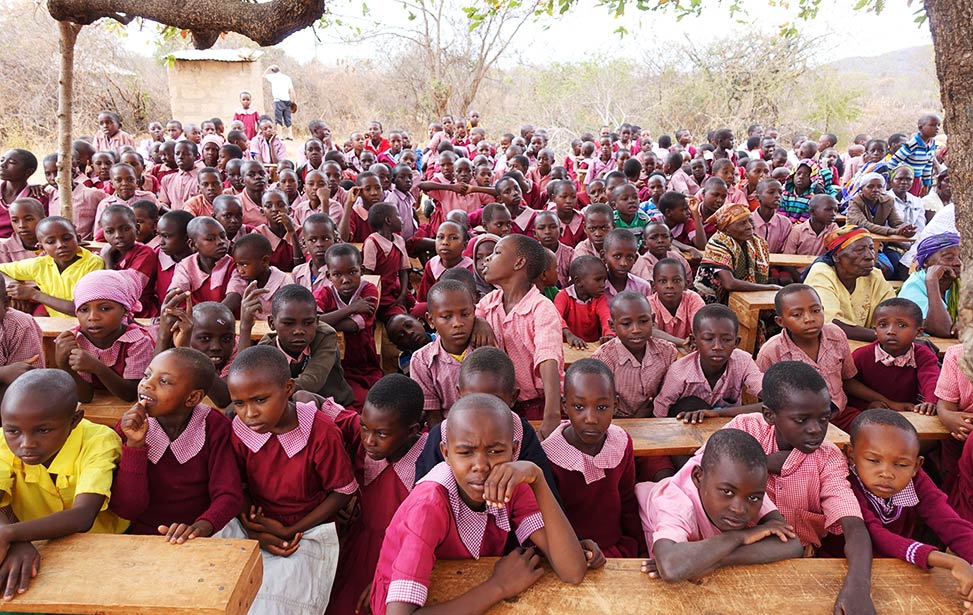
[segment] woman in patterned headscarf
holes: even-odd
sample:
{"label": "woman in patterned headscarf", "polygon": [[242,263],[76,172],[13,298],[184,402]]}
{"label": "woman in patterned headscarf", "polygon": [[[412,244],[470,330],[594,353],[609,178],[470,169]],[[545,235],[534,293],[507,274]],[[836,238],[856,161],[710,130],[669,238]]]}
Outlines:
{"label": "woman in patterned headscarf", "polygon": [[957,233],[947,232],[925,238],[917,245],[915,261],[916,269],[905,282],[899,292],[900,297],[910,299],[921,308],[924,318],[923,327],[928,334],[940,337],[956,337],[955,325],[958,309],[959,288],[962,263],[960,256],[960,237]]}
{"label": "woman in patterned headscarf", "polygon": [[733,204],[722,205],[705,223],[716,223],[716,231],[707,243],[695,282],[696,289],[707,303],[726,303],[730,292],[743,291],[778,290],[780,286],[768,283],[769,263],[769,249],[765,240],[755,234],[751,213],[747,204]]}
{"label": "woman in patterned headscarf", "polygon": [[893,289],[876,267],[876,254],[873,241],[867,230],[859,226],[848,225],[834,231],[824,242],[828,250],[811,265],[806,276],[805,283],[815,288],[821,299],[824,309],[826,322],[833,322],[844,330],[849,339],[872,342],[876,340],[876,334],[871,327],[874,308],[882,301],[895,296]]}

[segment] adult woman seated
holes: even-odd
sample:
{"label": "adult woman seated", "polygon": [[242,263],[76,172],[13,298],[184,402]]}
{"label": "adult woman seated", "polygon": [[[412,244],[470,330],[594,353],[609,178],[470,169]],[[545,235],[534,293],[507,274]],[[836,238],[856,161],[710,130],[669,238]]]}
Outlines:
{"label": "adult woman seated", "polygon": [[832,322],[840,327],[850,339],[869,342],[877,340],[872,326],[873,311],[881,301],[895,296],[894,291],[879,269],[875,269],[876,255],[873,241],[867,230],[861,227],[849,225],[833,231],[825,242],[827,251],[813,263],[806,274],[805,283],[815,288],[821,298],[826,322]]}
{"label": "adult woman seated", "polygon": [[915,262],[916,270],[905,282],[899,292],[900,297],[912,300],[921,308],[924,318],[923,326],[926,333],[940,337],[955,337],[958,306],[960,277],[962,266],[960,255],[960,236],[950,231],[925,238],[917,244]]}

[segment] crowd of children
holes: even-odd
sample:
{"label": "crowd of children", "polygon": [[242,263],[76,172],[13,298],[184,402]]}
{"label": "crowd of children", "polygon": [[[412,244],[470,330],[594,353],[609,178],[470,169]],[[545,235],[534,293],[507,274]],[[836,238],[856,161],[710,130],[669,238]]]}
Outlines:
{"label": "crowd of children", "polygon": [[[544,131],[525,124],[517,134],[489,134],[476,113],[431,124],[425,147],[401,129],[384,136],[380,121],[338,144],[324,121],[312,120],[298,165],[246,91],[227,131],[218,118],[195,125],[152,122],[140,149],[110,110],[98,115],[99,135],[73,143],[71,219],[63,217],[54,181],[57,155],[42,159],[47,186],[28,184],[39,163],[29,150],[8,150],[0,163],[0,410],[5,442],[0,451],[0,578],[5,600],[27,590],[41,559],[31,542],[86,531],[155,534],[174,544],[214,536],[258,540],[265,568],[252,614],[424,613],[436,560],[501,556],[490,578],[442,604],[443,612],[481,613],[524,590],[543,575],[542,558],[562,582],[576,584],[611,557],[644,558],[645,582],[693,579],[720,567],[816,556],[847,558],[847,576],[834,599],[836,613],[873,614],[870,574],[873,555],[949,570],[970,613],[973,589],[973,385],[959,368],[963,345],[952,345],[942,361],[923,331],[956,335],[960,240],[940,215],[952,215],[945,154],[934,146],[940,118],[924,114],[913,138],[895,134],[886,141],[859,136],[842,156],[831,139],[794,138],[792,152],[777,144],[777,129],[750,126],[746,148],[737,148],[730,129],[715,130],[700,145],[684,130],[657,140],[634,124],[580,135],[560,165]],[[632,438],[614,418],[667,419],[691,425],[724,417],[726,422],[695,456],[635,457]],[[757,353],[742,349],[730,294],[771,290],[777,297]],[[88,422],[80,405],[98,396],[116,398],[129,405],[113,429]],[[905,413],[937,414],[952,437],[935,446],[921,442]],[[55,338],[47,366],[35,315],[78,320]],[[388,368],[375,344],[382,337],[400,349],[398,365]],[[811,267],[774,266],[773,254],[816,258]],[[846,452],[827,438],[831,424],[851,434]],[[922,233],[914,260],[903,243]],[[589,352],[566,367],[565,350]],[[901,298],[888,282],[909,277]],[[869,342],[852,352],[848,338]],[[270,333],[252,337],[261,320]]]}

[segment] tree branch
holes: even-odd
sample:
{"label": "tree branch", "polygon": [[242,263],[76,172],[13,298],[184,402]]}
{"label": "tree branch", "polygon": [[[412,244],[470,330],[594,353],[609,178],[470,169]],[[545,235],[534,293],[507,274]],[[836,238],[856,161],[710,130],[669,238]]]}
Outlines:
{"label": "tree branch", "polygon": [[193,32],[193,40],[197,48],[208,48],[214,44],[220,31],[232,31],[247,37],[262,46],[275,45],[290,35],[314,24],[324,12],[325,0],[273,0],[262,4],[238,0],[46,0],[51,17],[59,21],[87,25],[105,17],[124,22],[139,17]]}

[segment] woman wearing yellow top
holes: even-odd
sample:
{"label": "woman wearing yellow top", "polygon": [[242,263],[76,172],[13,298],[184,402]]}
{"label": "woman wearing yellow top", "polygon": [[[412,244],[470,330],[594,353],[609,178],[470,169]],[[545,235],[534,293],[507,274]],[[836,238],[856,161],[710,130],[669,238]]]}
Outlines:
{"label": "woman wearing yellow top", "polygon": [[[44,305],[49,315],[55,317],[72,317],[76,314],[73,299],[75,285],[87,273],[105,268],[102,259],[78,245],[77,233],[72,223],[63,217],[53,216],[42,220],[36,227],[36,234],[44,255],[11,263],[0,264],[0,271],[8,280],[7,292],[11,299],[38,303]],[[25,284],[26,281],[33,281],[37,286]],[[13,279],[18,283],[8,283]]]}
{"label": "woman wearing yellow top", "polygon": [[846,334],[849,339],[871,342],[876,340],[876,334],[871,327],[874,308],[882,301],[895,296],[894,290],[879,270],[875,268],[876,258],[874,244],[867,230],[861,227],[849,225],[833,231],[825,241],[827,251],[812,264],[805,278],[805,283],[815,288],[821,299],[824,309],[826,321],[838,325]]}

